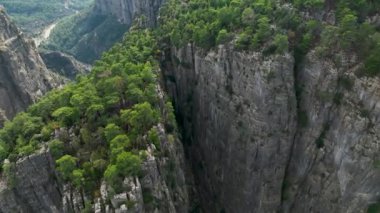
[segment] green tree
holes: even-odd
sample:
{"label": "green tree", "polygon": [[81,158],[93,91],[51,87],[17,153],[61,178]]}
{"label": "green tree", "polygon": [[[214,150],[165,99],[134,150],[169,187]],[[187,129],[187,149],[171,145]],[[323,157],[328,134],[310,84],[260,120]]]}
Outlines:
{"label": "green tree", "polygon": [[115,137],[111,140],[110,145],[112,156],[116,157],[119,154],[127,149],[131,148],[131,143],[128,137],[124,134],[123,135],[119,135]]}
{"label": "green tree", "polygon": [[156,128],[151,128],[153,129],[149,130],[148,135],[149,141],[154,144],[157,149],[160,150],[160,146],[161,146],[158,132]]}
{"label": "green tree", "polygon": [[276,53],[281,54],[282,54],[287,51],[288,51],[288,37],[287,35],[277,34],[276,35],[274,39],[274,42],[273,42],[276,47]]}
{"label": "green tree", "polygon": [[271,36],[271,31],[269,22],[270,22],[269,18],[265,16],[262,16],[258,21],[258,25],[257,30],[252,40],[252,46],[255,48],[257,48]]}
{"label": "green tree", "polygon": [[111,184],[109,185],[113,186],[118,182],[119,178],[119,172],[117,166],[115,165],[110,164],[107,168],[104,173],[104,177],[108,184]]}
{"label": "green tree", "polygon": [[243,10],[242,15],[241,19],[243,24],[249,26],[253,26],[255,20],[255,16],[254,11],[252,8],[249,7]]}
{"label": "green tree", "polygon": [[105,128],[104,131],[104,133],[105,137],[108,142],[111,142],[112,138],[113,139],[118,135],[122,133],[122,131],[120,127],[113,123],[108,124]]}
{"label": "green tree", "polygon": [[61,107],[53,112],[52,115],[53,117],[58,119],[58,121],[60,121],[62,125],[66,126],[70,126],[71,125],[79,118],[79,115],[78,110],[72,107]]}
{"label": "green tree", "polygon": [[50,141],[48,145],[49,149],[51,153],[54,158],[58,158],[62,156],[64,152],[64,143],[61,141],[57,139],[53,139],[55,140]]}
{"label": "green tree", "polygon": [[357,38],[357,34],[358,20],[357,16],[351,11],[348,10],[347,13],[342,19],[339,25],[340,29],[339,29],[341,37],[341,39],[340,39],[342,47],[347,48],[352,47]]}
{"label": "green tree", "polygon": [[220,30],[216,39],[216,43],[218,44],[222,44],[226,42],[230,39],[230,36],[226,29],[221,29],[223,30]]}
{"label": "green tree", "polygon": [[140,104],[136,104],[132,109],[124,110],[121,112],[121,116],[122,120],[126,122],[135,132],[137,134],[141,134],[147,131],[148,130],[159,121],[159,115],[156,110],[152,108],[151,104],[147,102],[145,102]]}
{"label": "green tree", "polygon": [[79,189],[82,189],[84,185],[85,180],[84,177],[84,171],[80,169],[76,169],[72,171],[72,182],[75,187]]}
{"label": "green tree", "polygon": [[61,174],[62,178],[67,181],[72,180],[72,174],[75,169],[76,169],[77,161],[78,159],[70,155],[65,155],[60,158],[61,159],[56,160],[57,167],[57,171]]}
{"label": "green tree", "polygon": [[121,152],[117,157],[116,166],[119,172],[124,176],[136,176],[140,174],[141,168],[141,161],[139,157],[129,152]]}
{"label": "green tree", "polygon": [[364,65],[364,73],[369,76],[375,76],[379,74],[380,74],[380,43],[378,43],[374,49],[375,50],[372,50],[369,57],[365,60]]}
{"label": "green tree", "polygon": [[250,36],[250,32],[247,32],[245,31],[239,34],[235,44],[236,48],[239,49],[243,50],[248,49],[250,42],[251,37]]}

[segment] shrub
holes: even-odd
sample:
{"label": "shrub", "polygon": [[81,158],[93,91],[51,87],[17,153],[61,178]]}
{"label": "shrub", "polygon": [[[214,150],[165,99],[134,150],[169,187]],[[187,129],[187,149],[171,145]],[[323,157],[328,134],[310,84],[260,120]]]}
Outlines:
{"label": "shrub", "polygon": [[52,115],[54,117],[61,122],[61,124],[65,126],[69,126],[73,124],[78,118],[78,110],[72,107],[61,107],[53,112]]}
{"label": "shrub", "polygon": [[49,149],[51,153],[54,158],[59,158],[63,155],[64,151],[64,143],[61,141],[57,139],[53,139],[55,140],[50,141],[48,145]]}
{"label": "shrub", "polygon": [[77,161],[78,159],[69,155],[65,155],[60,158],[61,159],[56,160],[57,168],[57,170],[61,175],[64,180],[68,181],[72,179],[72,173],[76,168]]}
{"label": "shrub", "polygon": [[109,142],[118,135],[122,133],[122,131],[120,127],[113,123],[111,123],[107,125],[104,130],[104,134],[107,141]]}
{"label": "shrub", "polygon": [[235,45],[237,49],[239,49],[243,50],[248,49],[250,42],[251,37],[250,36],[248,32],[244,32],[240,33],[236,41]]}
{"label": "shrub", "polygon": [[118,172],[124,176],[137,176],[140,174],[141,170],[141,162],[140,157],[129,152],[121,152],[117,157],[116,165]]}
{"label": "shrub", "polygon": [[370,56],[365,60],[364,65],[364,74],[371,77],[376,76],[380,73],[380,43],[379,43],[370,54]]}
{"label": "shrub", "polygon": [[154,144],[157,149],[160,150],[160,144],[161,146],[159,136],[157,131],[156,128],[152,128],[148,133],[148,137],[150,142]]}
{"label": "shrub", "polygon": [[222,44],[227,42],[229,40],[230,36],[226,29],[221,29],[223,30],[220,30],[216,39],[216,43],[218,44]]}
{"label": "shrub", "polygon": [[288,51],[288,37],[287,35],[277,34],[276,35],[274,39],[274,44],[276,47],[276,53],[280,54],[284,54],[283,53]]}

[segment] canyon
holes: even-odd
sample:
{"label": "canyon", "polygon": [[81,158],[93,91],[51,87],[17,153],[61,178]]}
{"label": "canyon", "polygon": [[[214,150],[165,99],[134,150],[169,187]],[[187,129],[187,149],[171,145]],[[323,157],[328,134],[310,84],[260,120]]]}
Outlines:
{"label": "canyon", "polygon": [[[142,163],[143,177],[125,177],[122,186],[130,190],[110,194],[106,183],[102,182],[97,199],[92,200],[91,212],[291,212],[369,212],[369,207],[380,202],[379,144],[380,140],[380,91],[379,76],[361,76],[359,53],[337,50],[337,58],[322,57],[314,47],[300,58],[292,51],[269,55],[259,51],[241,51],[230,43],[217,45],[212,48],[202,48],[189,41],[180,47],[164,41],[157,52],[159,67],[155,69],[159,78],[156,87],[159,97],[159,107],[165,112],[165,101],[170,98],[174,107],[178,129],[170,133],[162,122],[157,125],[163,155],[155,155],[155,146],[148,145],[146,157]],[[0,8],[0,121],[10,119],[18,112],[24,110],[51,89],[60,87],[65,80],[56,73],[49,71],[35,47],[9,20]],[[0,212],[80,212],[86,208],[84,204],[90,197],[70,188],[70,185],[59,180],[50,148],[46,144],[37,153],[18,159],[15,165],[16,178],[12,189],[4,178],[0,180]],[[155,28],[159,23],[159,10],[164,2],[160,0],[97,0],[92,10],[95,14],[114,17],[122,25],[125,33],[136,21],[140,27]],[[62,60],[65,76],[73,79],[82,65],[69,64],[76,60],[57,51],[43,56],[51,61]],[[75,139],[74,128],[59,128],[52,135],[57,138],[64,134]],[[93,44],[97,57],[108,47],[91,43],[91,39],[82,42],[84,49]]]}

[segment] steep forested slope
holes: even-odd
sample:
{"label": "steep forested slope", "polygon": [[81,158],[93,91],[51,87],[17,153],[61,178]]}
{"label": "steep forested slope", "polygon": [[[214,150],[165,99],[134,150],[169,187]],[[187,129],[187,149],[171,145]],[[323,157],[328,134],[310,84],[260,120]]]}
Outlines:
{"label": "steep forested slope", "polygon": [[[157,82],[158,65],[154,57],[158,52],[155,40],[149,31],[142,30],[129,33],[122,43],[116,45],[97,62],[89,76],[79,78],[77,83],[68,84],[65,88],[51,92],[37,103],[33,105],[24,113],[18,114],[12,122],[6,122],[4,127],[0,132],[0,160],[8,159],[2,166],[2,173],[5,178],[9,188],[14,190],[0,190],[0,197],[12,200],[11,202],[0,202],[1,209],[6,212],[23,211],[30,205],[31,211],[57,209],[61,211],[76,211],[95,208],[106,209],[131,209],[152,211],[156,209],[162,212],[181,211],[187,209],[187,196],[182,169],[182,155],[176,133],[176,126],[171,102],[166,102]],[[28,162],[51,155],[56,159],[56,172],[60,188],[46,192],[36,187],[34,195],[28,195],[30,189],[21,178],[28,167]],[[42,203],[35,201],[44,192],[52,195]],[[49,179],[44,184],[49,188],[58,183]],[[127,198],[120,200],[120,196],[128,194]],[[50,149],[47,154],[43,151],[45,147]],[[52,172],[42,166],[47,174]],[[138,187],[133,193],[130,187]],[[62,203],[55,198],[61,196]],[[18,203],[24,199],[24,204]],[[66,182],[68,188],[63,187]],[[103,186],[108,188],[104,191]]]}

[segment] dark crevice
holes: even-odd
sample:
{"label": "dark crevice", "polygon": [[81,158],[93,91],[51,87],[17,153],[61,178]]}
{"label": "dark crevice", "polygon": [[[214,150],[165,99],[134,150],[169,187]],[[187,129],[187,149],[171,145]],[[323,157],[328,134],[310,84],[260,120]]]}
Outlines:
{"label": "dark crevice", "polygon": [[[187,88],[187,97],[182,97],[178,97],[181,93],[177,80],[174,74],[170,73],[172,70],[176,70],[178,66],[182,66],[178,60],[172,53],[170,47],[165,47],[163,53],[160,65],[162,73],[162,87],[170,97],[174,107],[174,111],[178,128],[185,154],[185,173],[187,177],[193,177],[193,181],[186,178],[186,183],[188,186],[188,190],[190,198],[190,205],[189,212],[196,213],[204,212],[200,203],[198,188],[199,184],[197,179],[194,174],[194,170],[198,168],[198,164],[194,164],[192,151],[193,141],[193,133],[194,129],[192,126],[192,117],[188,117],[193,113],[193,102],[194,94],[193,87]],[[182,68],[191,69],[195,69],[194,46],[191,44],[191,52],[192,56],[191,66]],[[181,103],[180,98],[184,101],[186,101],[186,104]]]}
{"label": "dark crevice", "polygon": [[296,142],[302,128],[305,128],[308,124],[308,117],[306,112],[301,106],[301,101],[303,89],[304,86],[300,80],[300,76],[299,75],[303,65],[308,50],[303,49],[301,46],[295,46],[293,53],[294,60],[293,73],[294,87],[293,91],[295,96],[296,102],[296,129],[293,136],[288,157],[285,168],[284,176],[281,191],[281,210],[284,211],[284,204],[287,199],[288,195],[289,183],[290,185],[289,178],[289,171],[291,162],[295,147]]}

